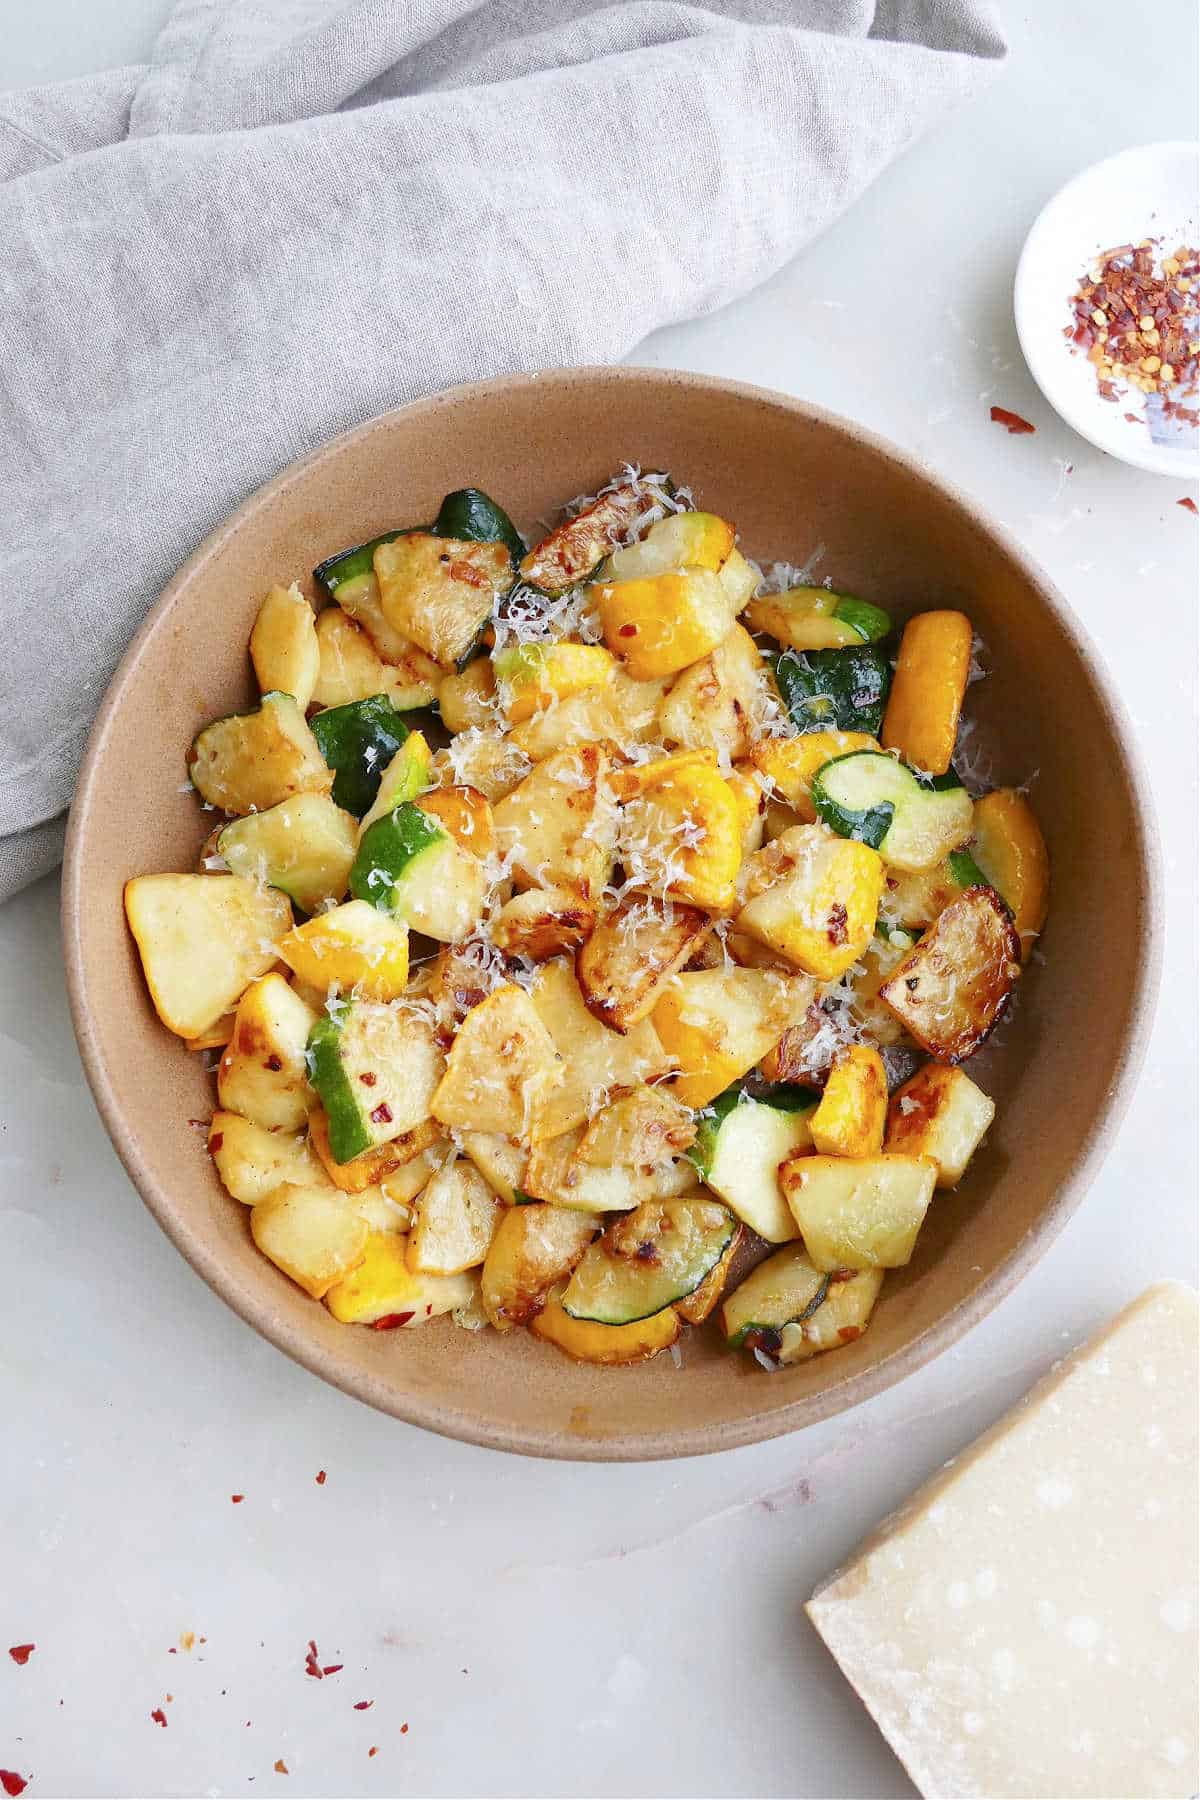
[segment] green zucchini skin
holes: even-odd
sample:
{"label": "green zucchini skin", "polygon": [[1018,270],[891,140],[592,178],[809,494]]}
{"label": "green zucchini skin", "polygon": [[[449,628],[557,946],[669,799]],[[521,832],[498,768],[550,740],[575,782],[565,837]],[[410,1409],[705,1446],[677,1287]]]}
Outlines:
{"label": "green zucchini skin", "polygon": [[306,1052],[310,1080],[327,1114],[330,1150],[335,1160],[340,1164],[371,1148],[375,1142],[354,1084],[344,1062],[342,1036],[346,1012],[337,1017],[323,1016],[313,1025],[307,1041]]}
{"label": "green zucchini skin", "polygon": [[314,581],[329,598],[335,599],[340,586],[373,573],[373,558],[376,548],[383,544],[390,543],[403,534],[403,529],[396,529],[357,546],[336,554],[319,564],[312,572]]}
{"label": "green zucchini skin", "polygon": [[733,1084],[702,1110],[697,1120],[697,1136],[685,1154],[703,1180],[711,1172],[720,1130],[728,1116],[744,1099],[785,1112],[803,1112],[816,1106],[822,1097],[818,1091],[799,1084],[785,1083],[762,1085],[752,1088],[743,1081]]}
{"label": "green zucchini skin", "polygon": [[834,610],[834,618],[850,626],[868,644],[880,642],[887,638],[892,630],[892,620],[885,610],[851,595],[840,595]]}
{"label": "green zucchini skin", "polygon": [[505,511],[483,491],[473,488],[465,488],[448,494],[444,498],[432,529],[436,535],[461,541],[504,542],[515,562],[524,556],[526,548],[523,540]]}
{"label": "green zucchini skin", "polygon": [[786,650],[773,660],[773,671],[777,687],[794,725],[801,732],[835,730],[864,733],[876,738],[880,731],[892,676],[891,664],[885,654],[873,643],[845,648],[802,652]]}
{"label": "green zucchini skin", "polygon": [[952,875],[959,886],[964,889],[976,886],[991,886],[968,848],[950,853],[948,859]]}
{"label": "green zucchini skin", "polygon": [[409,735],[403,716],[385,694],[379,694],[315,714],[309,724],[328,766],[336,772],[331,796],[336,804],[360,818],[369,810],[377,795],[384,770]]}
{"label": "green zucchini skin", "polygon": [[382,913],[393,914],[407,869],[431,846],[441,842],[447,835],[439,821],[410,802],[402,802],[390,813],[376,820],[365,832],[350,873],[350,890],[355,897],[366,901]]}
{"label": "green zucchini skin", "polygon": [[[962,801],[966,803],[966,833],[970,828],[970,803],[954,770],[937,777],[923,776],[884,752],[853,751],[829,761],[815,774],[811,786],[812,802],[819,818],[837,834],[865,843],[902,867],[928,866],[904,860],[914,854],[914,837],[920,843],[922,830],[943,830],[961,823]],[[962,843],[966,834],[961,829],[949,842]]]}

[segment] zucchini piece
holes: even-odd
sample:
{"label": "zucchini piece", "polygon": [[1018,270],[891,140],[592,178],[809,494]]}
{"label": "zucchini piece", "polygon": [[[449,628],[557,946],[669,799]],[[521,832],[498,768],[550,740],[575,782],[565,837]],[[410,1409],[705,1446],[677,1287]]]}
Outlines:
{"label": "zucchini piece", "polygon": [[665,1160],[687,1151],[696,1139],[696,1126],[689,1111],[663,1087],[641,1084],[618,1096],[592,1117],[575,1153],[580,1162],[603,1167],[618,1165],[641,1168],[661,1165]]}
{"label": "zucchini piece", "polygon": [[362,838],[350,875],[350,889],[356,897],[442,942],[452,943],[468,935],[482,915],[486,888],[484,864],[460,848],[440,819],[407,801],[370,825]]}
{"label": "zucchini piece", "polygon": [[578,1153],[583,1135],[582,1128],[577,1127],[559,1136],[534,1143],[520,1187],[527,1199],[534,1199],[592,1214],[630,1210],[653,1197],[655,1184],[651,1172],[620,1165],[598,1166],[579,1160]]}
{"label": "zucchini piece", "polygon": [[937,1186],[955,1187],[995,1117],[995,1103],[961,1070],[930,1062],[903,1084],[892,1098],[888,1114],[886,1147],[889,1152],[932,1157],[937,1165]]}
{"label": "zucchini piece", "polygon": [[669,1307],[646,1319],[622,1326],[605,1325],[574,1318],[563,1309],[560,1289],[547,1295],[544,1306],[529,1322],[534,1336],[552,1344],[578,1361],[610,1367],[627,1366],[645,1361],[674,1344],[681,1332],[680,1316],[675,1308]]}
{"label": "zucchini piece", "polygon": [[663,742],[687,748],[710,748],[730,761],[747,754],[758,721],[763,719],[769,695],[768,676],[759,649],[744,627],[735,623],[721,643],[704,659],[679,673],[659,709],[658,722]]}
{"label": "zucchini piece", "polygon": [[515,563],[525,555],[526,546],[506,512],[482,490],[467,488],[446,494],[432,529],[435,535],[452,540],[475,542],[498,542],[504,544]]}
{"label": "zucchini piece", "polygon": [[312,719],[312,732],[328,767],[334,771],[332,793],[335,803],[360,818],[373,806],[384,772],[408,736],[408,727],[388,696],[382,693],[320,712]]}
{"label": "zucchini piece", "polygon": [[885,749],[897,750],[909,764],[931,775],[944,774],[950,767],[957,736],[961,708],[969,679],[973,637],[971,622],[963,613],[948,610],[923,613],[909,620],[905,626],[880,737]]}
{"label": "zucchini piece", "polygon": [[983,885],[996,887],[996,883],[990,882],[985,875],[969,849],[951,851],[947,859],[950,872],[959,889],[964,890],[973,886]]}
{"label": "zucchini piece", "polygon": [[405,991],[408,975],[408,932],[406,924],[383,914],[359,898],[313,917],[287,935],[278,945],[278,955],[300,979],[326,994],[334,985],[342,994],[354,988],[361,997],[379,1001],[398,999]]}
{"label": "zucchini piece", "polygon": [[660,495],[654,492],[653,482],[672,491],[668,477],[647,477],[638,482],[615,483],[599,495],[592,504],[556,528],[520,561],[519,576],[526,584],[554,597],[591,577],[621,538],[629,536],[649,512],[660,504]]}
{"label": "zucchini piece", "polygon": [[328,606],[320,615],[315,625],[320,669],[311,698],[322,709],[337,707],[384,693],[400,712],[431,706],[437,699],[443,670],[415,646],[397,639],[389,645],[389,655],[386,661],[372,634],[338,606]]}
{"label": "zucchini piece", "polygon": [[522,723],[539,711],[584,692],[612,685],[617,665],[609,651],[600,646],[568,642],[549,644],[524,644],[492,656],[492,666],[504,710],[511,724]]}
{"label": "zucchini piece", "polygon": [[814,775],[811,788],[813,806],[825,824],[841,836],[868,844],[893,866],[911,873],[931,868],[972,836],[974,810],[971,797],[952,772],[926,780],[888,754],[863,750],[833,759]]}
{"label": "zucchini piece", "polygon": [[474,1281],[468,1273],[440,1276],[414,1272],[409,1265],[407,1255],[409,1241],[401,1232],[370,1230],[359,1265],[328,1289],[324,1300],[332,1315],[341,1322],[370,1325],[378,1329],[418,1327],[430,1319],[469,1305],[474,1295]]}
{"label": "zucchini piece", "polygon": [[893,622],[885,611],[856,597],[815,586],[800,586],[781,593],[756,597],[747,608],[746,618],[752,629],[766,633],[789,648],[802,652],[850,647],[883,641],[891,632]]}
{"label": "zucchini piece", "polygon": [[276,584],[267,594],[260,607],[249,641],[249,651],[261,693],[284,691],[293,696],[302,711],[309,705],[319,673],[320,659],[313,609],[294,582],[288,589]]}
{"label": "zucchini piece", "polygon": [[799,1233],[783,1196],[778,1177],[779,1165],[813,1147],[811,1120],[821,1096],[805,1087],[782,1084],[751,1095],[740,1084],[722,1093],[698,1119],[697,1139],[688,1154],[702,1180],[731,1208],[740,1220],[770,1244],[794,1240]]}
{"label": "zucchini piece", "polygon": [[[329,598],[341,601],[340,590],[365,581],[374,576],[374,553],[380,546],[394,541],[403,534],[400,528],[338,553],[319,564],[313,571],[313,579]],[[416,527],[421,530],[429,528]]]}
{"label": "zucchini piece", "polygon": [[376,820],[391,812],[402,803],[416,799],[433,782],[432,753],[422,732],[412,731],[384,769],[374,802],[362,818],[358,828],[357,841],[360,845],[364,834]]}
{"label": "zucchini piece", "polygon": [[525,1149],[520,1143],[498,1133],[464,1129],[460,1134],[461,1148],[495,1193],[508,1205],[516,1204],[528,1157]]}
{"label": "zucchini piece", "polygon": [[998,1021],[1021,972],[1021,946],[1011,916],[1002,898],[991,887],[974,887],[949,905],[879,988],[879,995],[918,1044],[939,1061],[954,1064],[973,1054]]}
{"label": "zucchini piece", "polygon": [[645,1202],[617,1221],[584,1254],[562,1294],[563,1309],[572,1317],[620,1327],[645,1319],[693,1293],[722,1258],[736,1229],[732,1214],[724,1206],[705,1198]]}
{"label": "zucchini piece", "polygon": [[[323,1108],[317,1105],[309,1116],[309,1140],[333,1185],[343,1192],[360,1195],[404,1174],[415,1162],[424,1166],[424,1154],[442,1141],[438,1129],[431,1120],[425,1120],[400,1136],[343,1162],[336,1161],[330,1141],[328,1117]],[[427,1173],[417,1186],[418,1192],[428,1178]]]}
{"label": "zucchini piece", "polygon": [[549,1290],[573,1270],[595,1235],[596,1222],[593,1216],[537,1202],[516,1204],[503,1216],[482,1267],[481,1294],[483,1306],[490,1323],[501,1332],[530,1323],[543,1307]]}
{"label": "zucchini piece", "polygon": [[334,783],[301,708],[290,694],[269,691],[257,709],[216,720],[198,734],[188,753],[188,774],[204,801],[234,816],[264,811],[303,791],[327,793]]}
{"label": "zucchini piece", "polygon": [[514,578],[512,561],[506,544],[450,539],[416,530],[376,548],[374,564],[383,615],[394,630],[424,650],[446,669],[454,669],[472,652],[492,613],[496,598],[509,590]]}
{"label": "zucchini piece", "polygon": [[427,1122],[444,1064],[430,1025],[410,1008],[361,1001],[339,1007],[336,1015],[319,1017],[309,1034],[307,1048],[310,1078],[327,1115],[330,1150],[337,1164],[347,1163],[363,1152],[382,1146]]}
{"label": "zucchini piece", "polygon": [[801,1323],[811,1317],[825,1300],[830,1286],[830,1274],[815,1269],[800,1244],[789,1244],[760,1263],[739,1285],[722,1306],[720,1323],[727,1347],[734,1349],[747,1345],[761,1347],[760,1338],[776,1334],[788,1323]]}
{"label": "zucchini piece", "polygon": [[757,1268],[727,1301],[722,1315],[727,1344],[755,1349],[780,1366],[789,1365],[861,1337],[883,1281],[882,1270],[839,1271],[823,1274],[813,1268],[798,1245],[777,1253]]}
{"label": "zucchini piece", "polygon": [[261,1252],[314,1299],[319,1299],[363,1260],[368,1239],[368,1227],[350,1199],[329,1186],[284,1184],[258,1202],[249,1215],[252,1238]]}
{"label": "zucchini piece", "polygon": [[745,1238],[744,1227],[738,1224],[721,1258],[697,1289],[690,1296],[674,1304],[674,1310],[682,1321],[694,1325],[702,1324],[721,1302],[733,1262]]}
{"label": "zucchini piece", "polygon": [[931,1158],[883,1154],[864,1158],[812,1155],[789,1161],[780,1170],[780,1182],[814,1267],[827,1270],[901,1267],[908,1263],[936,1185],[937,1165]]}
{"label": "zucchini piece", "polygon": [[804,652],[786,651],[771,662],[775,680],[790,718],[799,732],[836,730],[863,733],[878,739],[892,676],[889,658],[875,645],[862,645],[850,648]]}
{"label": "zucchini piece", "polygon": [[770,785],[772,792],[795,814],[789,819],[778,814],[768,829],[768,837],[778,837],[791,823],[816,823],[817,815],[811,799],[811,780],[828,762],[855,751],[880,749],[877,740],[865,734],[813,730],[791,738],[768,738],[754,746],[750,753],[750,763]]}
{"label": "zucchini piece", "polygon": [[496,728],[498,723],[495,673],[490,658],[478,658],[471,661],[461,673],[442,674],[437,692],[437,705],[443,724],[452,735],[475,729],[488,730]]}
{"label": "zucchini piece", "polygon": [[291,907],[285,895],[235,875],[163,874],[135,877],[124,885],[125,918],[136,943],[153,1006],[164,1026],[184,1039],[196,1039],[233,1007],[249,984],[268,970],[276,957],[276,943],[291,927]]}
{"label": "zucchini piece", "polygon": [[357,843],[356,821],[326,794],[302,793],[271,808],[233,821],[219,832],[216,848],[233,873],[257,879],[283,891],[304,912],[313,913],[321,902],[331,898],[339,901],[345,893]]}
{"label": "zucchini piece", "polygon": [[491,920],[491,940],[507,956],[523,956],[534,962],[546,961],[563,952],[573,952],[585,942],[592,927],[595,915],[591,906],[580,901],[577,895],[566,889],[529,889],[515,895],[501,907]]}

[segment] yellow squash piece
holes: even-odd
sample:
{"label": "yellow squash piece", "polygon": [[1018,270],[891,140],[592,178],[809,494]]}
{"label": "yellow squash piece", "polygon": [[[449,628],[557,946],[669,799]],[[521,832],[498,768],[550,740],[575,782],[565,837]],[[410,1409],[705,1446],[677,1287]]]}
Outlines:
{"label": "yellow squash piece", "polygon": [[585,1123],[615,1090],[624,1089],[664,1074],[672,1065],[649,1018],[642,1018],[623,1034],[605,1027],[588,1008],[570,965],[562,960],[543,964],[534,982],[531,1001],[560,1058],[561,1079],[547,1099],[538,1120],[538,1136],[555,1137]]}
{"label": "yellow squash piece", "polygon": [[802,1156],[781,1165],[780,1182],[812,1263],[821,1271],[900,1267],[908,1263],[935,1186],[938,1166],[929,1158],[889,1154],[855,1159],[820,1155]]}
{"label": "yellow squash piece", "polygon": [[449,1127],[527,1138],[549,1135],[555,1127],[544,1122],[548,1104],[564,1073],[552,1038],[528,993],[514,984],[499,988],[467,1014],[451,1046],[444,1076],[433,1098],[433,1115]]}
{"label": "yellow squash piece", "polygon": [[482,1302],[489,1321],[502,1332],[530,1322],[541,1309],[552,1286],[570,1274],[597,1232],[598,1222],[593,1215],[541,1203],[533,1202],[511,1207],[501,1221],[485,1259],[481,1286]]}
{"label": "yellow squash piece", "polygon": [[743,756],[756,737],[767,706],[769,684],[761,653],[747,631],[736,622],[721,643],[705,658],[680,672],[659,709],[659,726],[664,743],[717,750],[730,760]]}
{"label": "yellow squash piece", "polygon": [[157,1014],[166,1027],[187,1040],[199,1037],[236,1003],[245,988],[275,962],[277,943],[292,923],[291,905],[284,894],[234,875],[164,874],[136,877],[125,883],[124,902],[127,921],[139,951],[146,981]]}
{"label": "yellow squash piece", "polygon": [[678,672],[716,648],[728,633],[734,620],[729,598],[716,572],[694,567],[655,576],[598,584],[593,591],[601,620],[605,643],[635,680],[643,681]]}
{"label": "yellow squash piece", "polygon": [[571,889],[586,901],[594,901],[609,880],[617,838],[618,814],[609,786],[610,757],[603,745],[589,744],[554,754],[539,764],[493,809],[497,848],[501,854],[511,856],[512,875],[518,887],[550,887]]}
{"label": "yellow squash piece", "polygon": [[886,1149],[895,1154],[931,1157],[937,1165],[937,1186],[955,1187],[995,1117],[995,1103],[961,1070],[930,1062],[901,1086],[893,1097],[888,1112]]}
{"label": "yellow squash piece", "polygon": [[465,785],[438,788],[423,794],[415,803],[421,810],[440,821],[460,848],[481,861],[490,856],[496,847],[492,808],[485,795],[475,788]]}
{"label": "yellow squash piece", "polygon": [[407,1261],[408,1241],[403,1234],[371,1230],[367,1237],[359,1266],[328,1289],[324,1298],[331,1314],[341,1322],[396,1328],[417,1327],[440,1315],[469,1304],[474,1294],[474,1279],[465,1273],[442,1276],[414,1271]]}
{"label": "yellow squash piece", "polygon": [[595,915],[593,907],[568,889],[530,889],[515,895],[502,906],[491,921],[491,940],[505,955],[526,957],[535,962],[544,961],[564,952],[573,951],[585,942],[592,927]]}
{"label": "yellow squash piece", "polygon": [[531,759],[517,744],[514,737],[480,729],[468,731],[455,738],[451,745],[436,752],[433,759],[432,774],[439,785],[470,785],[483,794],[493,805],[511,793],[531,771]]}
{"label": "yellow squash piece", "polygon": [[340,706],[384,692],[399,711],[430,705],[437,697],[443,672],[437,663],[399,636],[388,640],[389,655],[383,653],[371,632],[357,624],[341,606],[333,605],[321,612],[315,625],[320,666],[311,698],[323,708]]}
{"label": "yellow squash piece", "polygon": [[535,1336],[555,1346],[578,1361],[607,1366],[627,1366],[645,1361],[671,1346],[680,1335],[681,1323],[676,1309],[671,1307],[631,1324],[615,1326],[577,1319],[565,1312],[558,1293],[552,1293],[541,1310],[532,1318],[530,1328]]}
{"label": "yellow squash piece", "polygon": [[290,932],[278,945],[278,954],[301,979],[325,991],[334,983],[343,994],[353,989],[367,999],[386,1001],[402,997],[408,978],[408,927],[402,921],[382,913],[365,900],[353,900],[312,918]]}
{"label": "yellow squash piece", "polygon": [[[813,731],[797,737],[764,739],[750,751],[750,761],[766,780],[772,793],[779,796],[796,814],[795,822],[815,823],[817,815],[810,796],[811,780],[825,763],[856,751],[879,751],[880,744],[869,735],[857,732]],[[779,830],[767,829],[771,838],[781,835]]]}
{"label": "yellow squash piece", "polygon": [[368,1239],[368,1227],[351,1200],[328,1184],[300,1186],[284,1183],[261,1200],[251,1210],[250,1226],[255,1245],[282,1271],[317,1300],[363,1260]]}
{"label": "yellow squash piece", "polygon": [[318,676],[320,660],[313,610],[295,583],[288,588],[277,585],[270,590],[262,603],[251,634],[249,648],[260,692],[281,691],[291,695],[302,710],[309,705]]}
{"label": "yellow squash piece", "polygon": [[785,833],[748,861],[743,891],[749,896],[735,918],[738,930],[749,934],[802,970],[823,981],[836,980],[861,957],[873,933],[884,880],[883,862],[877,852],[861,842],[840,838],[818,825],[801,825]]}
{"label": "yellow squash piece", "polygon": [[534,1144],[521,1185],[523,1191],[531,1198],[574,1210],[596,1214],[630,1210],[653,1196],[655,1183],[648,1172],[617,1164],[599,1166],[579,1160],[578,1153],[584,1131],[578,1127],[559,1136]]}
{"label": "yellow squash piece", "polygon": [[410,1269],[419,1273],[449,1275],[482,1265],[503,1213],[503,1204],[472,1162],[459,1158],[449,1161],[433,1175],[417,1202],[417,1218],[409,1239],[407,1258]]}
{"label": "yellow squash piece", "polygon": [[960,712],[969,677],[973,634],[970,620],[962,613],[941,609],[916,615],[905,624],[880,738],[885,749],[898,751],[909,765],[926,774],[943,774],[949,769],[957,735]]}
{"label": "yellow squash piece", "polygon": [[1022,961],[1027,961],[1045,922],[1049,900],[1050,869],[1048,851],[1037,818],[1023,793],[1013,789],[997,789],[976,802],[974,817],[975,842],[971,848],[977,865],[1013,911],[1015,928],[1022,944]]}
{"label": "yellow squash piece", "polygon": [[491,659],[485,656],[476,656],[459,672],[442,675],[438,691],[438,710],[448,732],[457,733],[476,728],[491,729],[497,725],[499,708],[496,680]]}
{"label": "yellow squash piece", "polygon": [[647,897],[625,898],[613,909],[603,914],[576,957],[576,977],[586,1007],[610,1030],[624,1033],[650,1013],[668,980],[693,957],[713,932],[712,916],[700,909]]}
{"label": "yellow squash piece", "polygon": [[231,1111],[216,1110],[210,1123],[207,1146],[226,1190],[235,1199],[252,1206],[281,1184],[322,1185],[321,1166],[310,1152],[306,1135],[266,1129]]}
{"label": "yellow squash piece", "polygon": [[269,1130],[300,1130],[316,1100],[308,1081],[306,1058],[307,1037],[318,1016],[278,972],[271,971],[247,988],[238,1004],[233,1032],[218,1065],[217,1086],[221,1106]]}
{"label": "yellow squash piece", "polygon": [[641,792],[624,806],[618,847],[628,883],[663,898],[677,899],[716,914],[733,905],[742,854],[742,821],[737,799],[717,768],[699,763],[667,770],[641,788]]}
{"label": "yellow squash piece", "polygon": [[878,1154],[882,1149],[888,1102],[887,1077],[879,1051],[867,1045],[856,1044],[848,1047],[833,1064],[821,1099],[809,1122],[815,1151],[822,1156],[864,1157]]}
{"label": "yellow squash piece", "polygon": [[516,1192],[521,1186],[528,1158],[528,1152],[521,1142],[498,1133],[464,1130],[459,1134],[463,1152],[475,1166],[493,1191],[509,1206],[517,1204]]}
{"label": "yellow squash piece", "polygon": [[500,701],[511,724],[516,725],[553,704],[591,690],[602,689],[612,683],[617,665],[612,655],[604,647],[571,642],[548,644],[529,644],[499,653],[492,659]]}
{"label": "yellow squash piece", "polygon": [[[342,1163],[334,1159],[330,1142],[327,1114],[319,1106],[309,1116],[309,1140],[327,1175],[335,1186],[345,1193],[360,1194],[376,1186],[386,1186],[401,1170],[405,1170],[440,1141],[440,1133],[432,1120],[420,1121],[409,1130]],[[399,1200],[408,1183],[402,1180],[392,1191]]]}
{"label": "yellow squash piece", "polygon": [[613,551],[608,564],[613,580],[656,576],[689,566],[719,572],[733,552],[736,539],[735,526],[717,515],[700,511],[685,511],[671,514],[651,525],[643,538],[628,546]]}
{"label": "yellow squash piece", "polygon": [[743,861],[761,848],[764,838],[767,804],[763,788],[757,775],[743,768],[733,768],[724,778],[737,806],[740,830]]}
{"label": "yellow squash piece", "polygon": [[672,1056],[680,1072],[670,1090],[686,1106],[702,1108],[753,1067],[794,1023],[803,1017],[814,995],[813,983],[805,977],[754,969],[691,970],[676,976],[654,1006],[652,1021],[664,1050]]}

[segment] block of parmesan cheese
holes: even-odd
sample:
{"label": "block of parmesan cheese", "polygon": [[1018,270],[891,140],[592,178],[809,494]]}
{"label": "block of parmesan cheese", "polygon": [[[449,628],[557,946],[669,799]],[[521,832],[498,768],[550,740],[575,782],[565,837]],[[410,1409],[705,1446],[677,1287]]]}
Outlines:
{"label": "block of parmesan cheese", "polygon": [[1192,1289],[1167,1282],[1147,1290],[1102,1333],[1052,1371],[1014,1410],[913,1497],[809,1602],[809,1616],[922,1794],[945,1800],[1188,1798],[1200,1789],[1197,1732],[1200,1691],[1197,1426],[1200,1307]]}

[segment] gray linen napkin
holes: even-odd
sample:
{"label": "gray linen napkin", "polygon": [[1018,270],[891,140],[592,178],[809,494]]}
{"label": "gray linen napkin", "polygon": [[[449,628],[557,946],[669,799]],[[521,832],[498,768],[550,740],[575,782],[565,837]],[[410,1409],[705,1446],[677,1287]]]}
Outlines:
{"label": "gray linen napkin", "polygon": [[0,97],[0,505],[8,652],[0,676],[0,900],[54,865],[85,734],[109,676],[146,608],[200,539],[260,483],[332,434],[419,395],[458,381],[517,369],[618,360],[655,327],[714,309],[768,276],[851,202],[902,147],[977,87],[1005,52],[984,0],[629,0],[182,0],[146,66]]}

